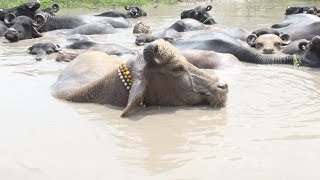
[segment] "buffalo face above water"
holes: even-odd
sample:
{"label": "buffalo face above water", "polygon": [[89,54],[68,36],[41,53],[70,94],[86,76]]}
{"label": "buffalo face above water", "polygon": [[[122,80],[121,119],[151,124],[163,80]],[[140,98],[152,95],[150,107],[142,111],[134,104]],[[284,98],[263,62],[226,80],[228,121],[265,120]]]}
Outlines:
{"label": "buffalo face above water", "polygon": [[196,19],[197,20],[204,24],[209,24],[207,25],[216,24],[215,20],[214,20],[208,12],[213,8],[211,7],[213,6],[209,5],[206,7],[199,6],[193,9],[183,11],[181,14],[181,19],[190,18]]}
{"label": "buffalo face above water", "polygon": [[26,39],[37,38],[43,36],[38,32],[37,28],[43,25],[45,21],[44,17],[40,15],[36,15],[35,20],[32,19],[26,16],[19,16],[17,17],[13,14],[8,14],[5,18],[4,23],[8,26],[10,26],[5,33],[5,38],[11,42],[16,42],[20,40]]}

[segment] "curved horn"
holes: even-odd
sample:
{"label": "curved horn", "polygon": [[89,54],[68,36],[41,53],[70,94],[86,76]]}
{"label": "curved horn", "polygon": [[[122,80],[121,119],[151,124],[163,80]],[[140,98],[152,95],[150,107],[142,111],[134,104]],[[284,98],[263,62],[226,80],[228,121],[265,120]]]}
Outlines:
{"label": "curved horn", "polygon": [[299,49],[302,51],[306,50],[306,47],[309,42],[310,41],[304,40],[298,44]]}
{"label": "curved horn", "polygon": [[39,14],[38,13],[35,17],[33,23],[32,21],[32,25],[35,27],[39,27],[42,26],[45,22],[45,17],[43,15]]}
{"label": "curved horn", "polygon": [[254,34],[250,34],[247,38],[246,42],[248,42],[246,43],[252,47],[255,47],[255,42],[257,38],[257,35]]}
{"label": "curved horn", "polygon": [[211,4],[210,6],[209,4],[206,9],[206,11],[210,11],[212,8]]}
{"label": "curved horn", "polygon": [[13,22],[12,22],[16,17],[16,15],[12,13],[8,14],[7,14],[4,19],[4,23],[7,25],[13,25]]}
{"label": "curved horn", "polygon": [[141,11],[141,8],[137,6],[133,6],[139,11],[137,12]]}
{"label": "curved horn", "polygon": [[291,43],[291,38],[289,34],[281,34],[279,37],[281,38],[283,42],[282,41],[282,45],[287,45]]}
{"label": "curved horn", "polygon": [[55,13],[59,11],[59,5],[57,4],[53,4],[52,7],[54,13],[55,11]]}
{"label": "curved horn", "polygon": [[57,44],[55,45],[56,49],[55,47],[55,52],[58,52],[62,50],[62,47],[61,49],[60,45]]}
{"label": "curved horn", "polygon": [[130,8],[131,7],[125,6],[125,10],[129,10]]}

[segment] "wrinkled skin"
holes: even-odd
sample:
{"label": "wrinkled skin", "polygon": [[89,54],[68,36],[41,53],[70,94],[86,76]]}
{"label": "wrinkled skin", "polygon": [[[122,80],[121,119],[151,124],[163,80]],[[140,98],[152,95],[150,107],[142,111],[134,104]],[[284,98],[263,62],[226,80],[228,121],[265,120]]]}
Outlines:
{"label": "wrinkled skin", "polygon": [[147,13],[139,7],[137,6],[125,6],[125,10],[127,10],[127,13],[125,14],[118,12],[113,11],[102,13],[95,16],[112,17],[116,17],[131,18],[135,18],[145,16],[147,16]]}
{"label": "wrinkled skin", "polygon": [[0,37],[3,37],[8,28],[7,27],[4,23],[5,22],[0,21]]}
{"label": "wrinkled skin", "polygon": [[234,56],[230,54],[222,53],[217,53],[213,51],[193,50],[189,50],[187,51],[183,51],[181,52],[188,62],[201,69],[218,69],[220,70],[240,67],[241,65],[240,61]]}
{"label": "wrinkled skin", "polygon": [[4,21],[5,16],[8,14],[12,13],[16,16],[26,16],[31,18],[35,17],[36,14],[38,9],[40,8],[40,4],[41,5],[39,0],[37,0],[33,2],[29,2],[13,8],[4,9],[0,9],[0,21]]}
{"label": "wrinkled skin", "polygon": [[57,45],[50,43],[38,43],[28,48],[28,53],[36,56],[35,60],[40,61],[47,55],[58,52],[62,50],[59,45]]}
{"label": "wrinkled skin", "polygon": [[315,36],[320,35],[320,18],[316,16],[308,14],[293,14],[295,15],[290,15],[285,17],[285,18],[281,23],[272,25],[272,28],[275,28],[280,32],[291,35],[290,36],[292,41],[301,39],[305,39],[310,40]]}
{"label": "wrinkled skin", "polygon": [[190,18],[191,18],[195,19],[204,24],[213,25],[211,24],[216,24],[215,20],[212,18],[208,12],[209,11],[212,9],[212,6],[210,5],[206,7],[199,6],[193,9],[183,11],[181,14],[181,19]]}
{"label": "wrinkled skin", "polygon": [[57,98],[77,102],[82,102],[108,104],[126,107],[120,116],[125,117],[142,102],[146,102],[150,105],[155,106],[169,106],[192,105],[209,105],[216,108],[225,106],[228,90],[228,86],[224,83],[220,83],[216,75],[210,75],[187,62],[185,58],[173,47],[168,43],[162,40],[158,40],[144,48],[143,55],[139,55],[135,60],[126,62],[126,66],[129,68],[132,75],[133,84],[129,92],[120,79],[117,68],[118,62],[112,59],[111,57],[104,54],[95,52],[85,53],[79,56],[61,73],[56,82],[52,87],[52,95]]}
{"label": "wrinkled skin", "polygon": [[20,40],[36,38],[43,36],[35,29],[43,24],[43,23],[35,21],[29,17],[23,16],[14,17],[14,15],[12,14],[10,14],[6,16],[5,21],[8,25],[12,25],[7,30],[5,33],[5,38],[11,42],[16,42]]}
{"label": "wrinkled skin", "polygon": [[291,42],[290,36],[287,34],[280,34],[277,30],[269,28],[263,28],[265,29],[260,29],[253,32],[247,37],[247,44],[256,49],[261,53],[266,54],[274,54],[280,51],[281,51],[283,45],[284,46],[290,44]]}
{"label": "wrinkled skin", "polygon": [[[264,55],[253,51],[248,48],[244,47],[242,44],[232,37],[222,33],[217,32],[215,33],[204,33],[193,36],[188,39],[175,41],[173,44],[180,50],[188,50],[193,49],[213,51],[221,53],[228,53],[232,54],[236,57],[241,61],[259,64],[293,64],[293,56],[289,55],[276,56]],[[315,67],[320,67],[320,36],[316,36],[305,46],[305,49],[302,53],[297,55],[297,59],[302,66]]]}
{"label": "wrinkled skin", "polygon": [[137,51],[124,47],[120,45],[108,43],[103,43],[94,41],[91,39],[85,36],[81,36],[77,38],[79,39],[74,39],[73,42],[66,48],[73,49],[84,49],[96,51],[100,51],[104,52],[109,55],[115,55],[120,56],[126,54],[131,54],[133,55],[138,53]]}
{"label": "wrinkled skin", "polygon": [[317,8],[314,6],[310,6],[312,7],[288,7],[286,10],[285,15],[301,14],[302,13],[312,14],[316,15],[317,13]]}

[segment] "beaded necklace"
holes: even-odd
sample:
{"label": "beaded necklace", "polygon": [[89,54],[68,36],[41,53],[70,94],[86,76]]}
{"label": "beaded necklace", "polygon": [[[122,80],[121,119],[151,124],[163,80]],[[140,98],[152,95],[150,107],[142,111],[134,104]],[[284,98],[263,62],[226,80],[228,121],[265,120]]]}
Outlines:
{"label": "beaded necklace", "polygon": [[125,64],[120,64],[118,68],[118,72],[121,80],[128,91],[130,92],[131,87],[133,82],[132,77],[132,75],[130,71],[129,72],[129,68],[127,68]]}
{"label": "beaded necklace", "polygon": [[[130,92],[132,85],[133,81],[132,79],[133,77],[130,71],[129,72],[129,68],[124,64],[120,64],[118,68],[118,70],[119,76],[124,85],[129,92]],[[143,100],[140,104],[141,106],[145,107],[149,104],[144,101]]]}

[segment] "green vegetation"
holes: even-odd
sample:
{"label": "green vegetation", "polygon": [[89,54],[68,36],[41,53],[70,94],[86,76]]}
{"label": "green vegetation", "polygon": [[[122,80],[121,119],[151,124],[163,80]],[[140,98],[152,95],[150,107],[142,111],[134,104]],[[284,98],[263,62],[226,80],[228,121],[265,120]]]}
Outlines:
{"label": "green vegetation", "polygon": [[[146,5],[154,2],[154,0],[40,0],[42,5],[41,7],[44,8],[49,7],[53,4],[59,4],[60,7],[76,7],[91,8],[95,7],[95,8],[103,6],[115,6],[136,5]],[[4,8],[13,7],[20,5],[26,2],[31,2],[34,0],[1,0],[0,4],[0,8]],[[158,2],[166,4],[172,4],[178,2],[178,0],[156,0],[156,2]]]}

